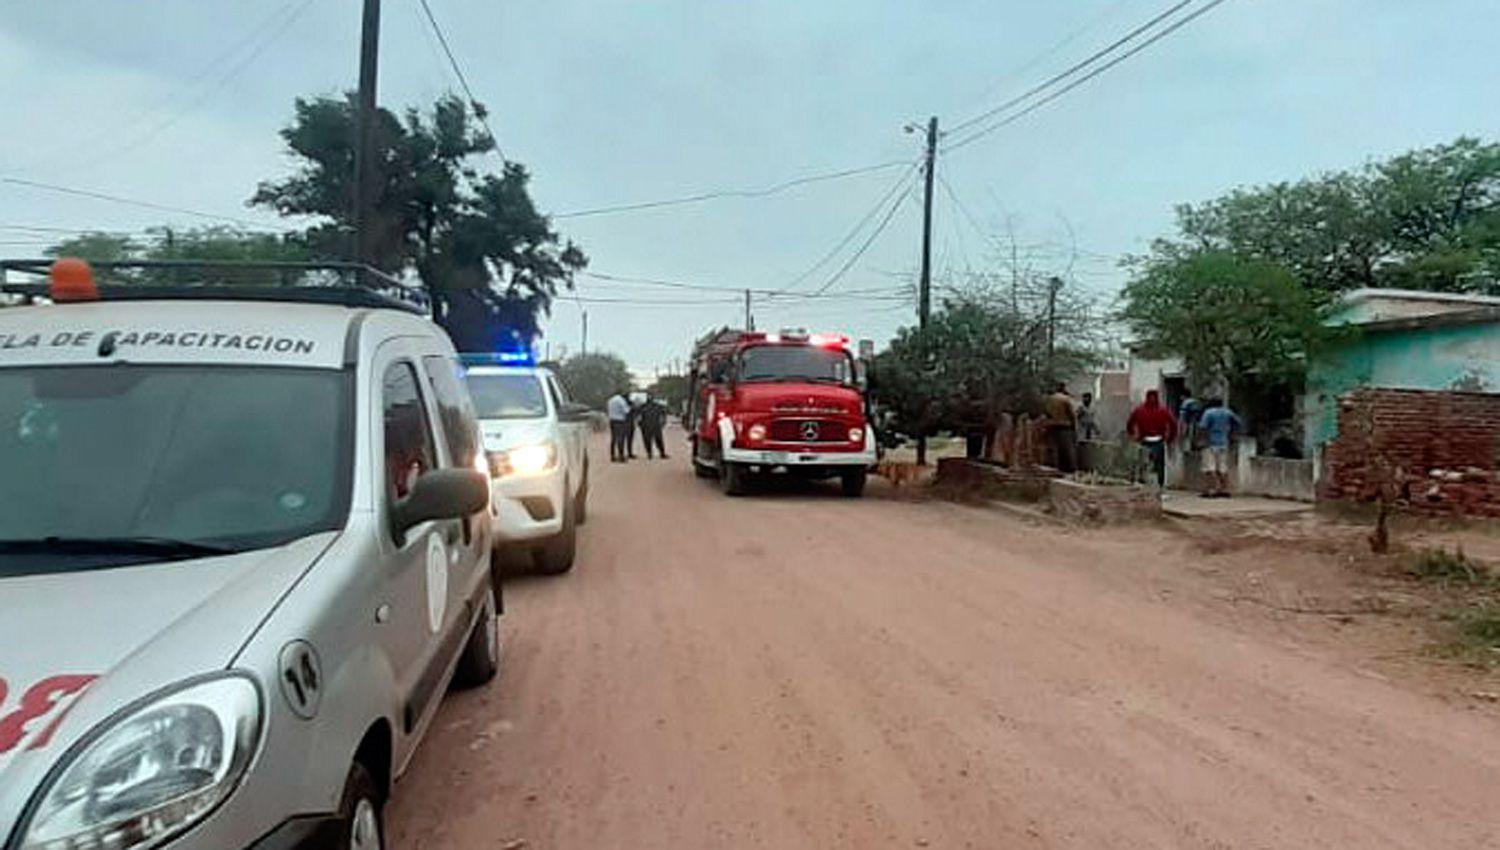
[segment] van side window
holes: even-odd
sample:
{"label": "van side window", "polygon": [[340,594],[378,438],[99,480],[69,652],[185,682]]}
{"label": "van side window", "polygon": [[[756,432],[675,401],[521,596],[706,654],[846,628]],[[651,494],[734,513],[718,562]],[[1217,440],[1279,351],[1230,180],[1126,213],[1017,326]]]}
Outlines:
{"label": "van side window", "polygon": [[394,502],[408,496],[417,478],[436,467],[436,452],[423,405],[416,372],[410,363],[400,362],[389,366],[383,378],[383,412],[387,492]]}
{"label": "van side window", "polygon": [[474,468],[478,445],[478,423],[472,399],[463,381],[460,364],[450,358],[438,356],[423,357],[423,366],[433,390],[439,408],[441,423],[452,466],[462,468]]}

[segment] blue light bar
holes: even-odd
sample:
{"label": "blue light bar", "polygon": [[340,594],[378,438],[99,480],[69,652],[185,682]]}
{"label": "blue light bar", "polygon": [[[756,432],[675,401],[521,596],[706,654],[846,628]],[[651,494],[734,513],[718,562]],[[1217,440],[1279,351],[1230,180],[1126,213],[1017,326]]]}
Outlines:
{"label": "blue light bar", "polygon": [[536,362],[532,352],[523,350],[516,351],[503,351],[479,353],[463,353],[459,355],[461,363],[466,366],[482,366],[491,365],[521,367],[534,366]]}

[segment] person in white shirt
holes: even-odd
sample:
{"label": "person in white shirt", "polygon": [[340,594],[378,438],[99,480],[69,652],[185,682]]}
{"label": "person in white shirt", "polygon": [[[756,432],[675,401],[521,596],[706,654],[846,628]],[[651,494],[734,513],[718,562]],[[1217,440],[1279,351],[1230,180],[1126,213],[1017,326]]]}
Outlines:
{"label": "person in white shirt", "polygon": [[611,462],[626,462],[628,458],[628,448],[629,431],[632,427],[630,419],[632,406],[622,393],[616,393],[607,400],[607,414],[610,422],[611,442],[610,450]]}

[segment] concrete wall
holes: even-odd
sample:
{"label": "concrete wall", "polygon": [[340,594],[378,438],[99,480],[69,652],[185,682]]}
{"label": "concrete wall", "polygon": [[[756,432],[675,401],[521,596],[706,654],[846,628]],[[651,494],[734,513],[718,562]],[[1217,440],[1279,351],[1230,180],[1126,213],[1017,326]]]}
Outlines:
{"label": "concrete wall", "polygon": [[1500,392],[1500,323],[1456,325],[1366,333],[1318,358],[1309,368],[1308,393],[1304,401],[1304,449],[1311,456],[1338,433],[1338,398],[1359,387],[1425,390],[1453,390],[1471,392]]}

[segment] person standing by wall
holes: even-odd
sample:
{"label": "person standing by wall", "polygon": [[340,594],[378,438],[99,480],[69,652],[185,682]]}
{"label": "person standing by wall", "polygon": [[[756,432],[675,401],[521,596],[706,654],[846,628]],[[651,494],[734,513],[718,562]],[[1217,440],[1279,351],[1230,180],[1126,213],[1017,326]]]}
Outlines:
{"label": "person standing by wall", "polygon": [[1079,467],[1085,470],[1092,470],[1093,466],[1088,443],[1099,438],[1099,430],[1093,405],[1093,392],[1084,392],[1081,396],[1081,401],[1075,412],[1077,427],[1077,451],[1076,456]]}
{"label": "person standing by wall", "polygon": [[1229,498],[1229,471],[1230,451],[1233,435],[1243,431],[1243,422],[1220,398],[1211,398],[1197,423],[1206,440],[1206,446],[1203,452],[1203,468],[1208,488],[1204,495],[1211,498]]}
{"label": "person standing by wall", "polygon": [[624,462],[628,460],[627,451],[627,429],[632,427],[630,423],[631,410],[629,402],[622,393],[616,393],[607,400],[607,414],[609,418],[611,438],[610,449],[611,462]]}
{"label": "person standing by wall", "polygon": [[1058,470],[1070,474],[1076,470],[1077,428],[1076,413],[1073,398],[1068,394],[1065,383],[1057,383],[1052,394],[1044,400],[1045,426],[1049,444]]}
{"label": "person standing by wall", "polygon": [[1176,438],[1178,431],[1178,422],[1166,405],[1161,404],[1159,391],[1148,390],[1144,402],[1132,411],[1127,421],[1127,434],[1143,446],[1149,457],[1159,488],[1165,488],[1165,460],[1167,444]]}

